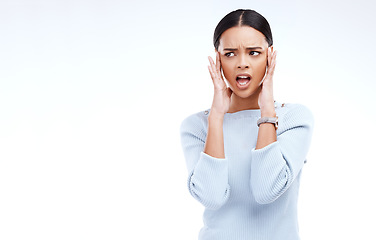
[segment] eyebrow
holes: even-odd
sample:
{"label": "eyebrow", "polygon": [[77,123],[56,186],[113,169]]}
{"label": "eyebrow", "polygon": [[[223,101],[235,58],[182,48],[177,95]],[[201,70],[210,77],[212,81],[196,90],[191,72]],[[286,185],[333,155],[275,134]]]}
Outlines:
{"label": "eyebrow", "polygon": [[[263,49],[260,47],[248,47],[245,49],[250,50]],[[239,49],[235,48],[225,48],[224,50],[231,51],[235,51]]]}

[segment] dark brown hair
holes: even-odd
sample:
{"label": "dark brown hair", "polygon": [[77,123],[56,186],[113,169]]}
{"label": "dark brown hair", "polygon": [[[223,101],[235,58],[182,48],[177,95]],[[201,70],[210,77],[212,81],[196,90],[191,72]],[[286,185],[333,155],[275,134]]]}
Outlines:
{"label": "dark brown hair", "polygon": [[259,31],[264,35],[269,47],[273,45],[273,41],[272,34],[268,21],[260,14],[253,10],[247,9],[238,9],[227,14],[218,24],[215,29],[213,39],[213,43],[216,50],[218,49],[220,38],[223,32],[232,27],[239,26],[249,26]]}

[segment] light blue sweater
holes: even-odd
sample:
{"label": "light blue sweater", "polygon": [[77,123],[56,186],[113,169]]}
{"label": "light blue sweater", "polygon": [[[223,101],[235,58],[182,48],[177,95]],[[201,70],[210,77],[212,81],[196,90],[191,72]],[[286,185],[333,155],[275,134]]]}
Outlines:
{"label": "light blue sweater", "polygon": [[258,132],[257,121],[261,115],[260,110],[244,110],[233,113],[225,113],[223,127],[225,158],[215,158],[203,152],[207,133],[209,109],[195,113],[185,118],[182,122],[180,128],[181,143],[188,170],[188,188],[191,195],[206,207],[203,215],[204,225],[199,234],[199,240],[295,240],[300,239],[297,217],[297,204],[301,170],[305,162],[311,139],[313,126],[313,116],[310,110],[301,104],[288,104],[282,105],[277,102],[275,108],[279,121],[279,126],[277,130],[277,141],[261,149],[255,150]]}

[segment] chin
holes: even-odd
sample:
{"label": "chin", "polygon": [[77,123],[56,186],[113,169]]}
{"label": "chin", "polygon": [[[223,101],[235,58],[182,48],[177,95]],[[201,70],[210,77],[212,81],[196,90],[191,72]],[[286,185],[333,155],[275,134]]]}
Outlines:
{"label": "chin", "polygon": [[250,93],[249,92],[245,92],[235,93],[238,97],[245,99],[246,99],[254,95],[255,91],[254,91]]}
{"label": "chin", "polygon": [[[260,87],[261,86],[249,86],[247,89],[243,90],[238,89],[236,85],[235,87],[231,87],[232,90],[234,94],[241,98],[245,99],[250,97],[257,93]],[[235,92],[234,90],[235,88]]]}

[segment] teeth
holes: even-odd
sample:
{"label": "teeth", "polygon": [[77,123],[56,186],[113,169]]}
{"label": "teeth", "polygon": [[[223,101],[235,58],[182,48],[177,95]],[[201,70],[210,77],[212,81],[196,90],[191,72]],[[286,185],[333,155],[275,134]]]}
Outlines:
{"label": "teeth", "polygon": [[249,82],[244,82],[246,83],[238,83],[241,85],[245,85]]}
{"label": "teeth", "polygon": [[238,76],[238,78],[244,78],[244,79],[249,77],[245,76]]}

